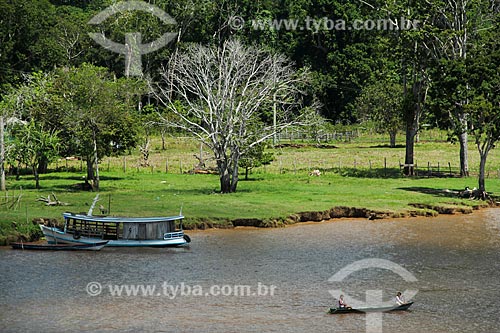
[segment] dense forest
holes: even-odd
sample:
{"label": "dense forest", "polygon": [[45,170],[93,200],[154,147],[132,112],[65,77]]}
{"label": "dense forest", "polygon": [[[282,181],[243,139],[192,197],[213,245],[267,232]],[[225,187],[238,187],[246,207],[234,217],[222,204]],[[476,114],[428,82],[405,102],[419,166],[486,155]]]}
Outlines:
{"label": "dense forest", "polygon": [[[289,58],[297,72],[307,71],[308,78],[302,86],[304,105],[315,105],[323,123],[348,125],[371,121],[381,131],[390,134],[392,146],[398,131],[406,132],[405,173],[412,175],[413,143],[422,124],[449,130],[452,138],[460,143],[461,175],[468,176],[467,147],[471,136],[481,155],[481,163],[485,164],[488,153],[500,136],[500,51],[499,47],[500,3],[496,0],[412,0],[404,2],[372,0],[306,0],[241,0],[237,1],[217,0],[153,0],[147,1],[171,16],[172,22],[139,10],[115,13],[99,24],[88,24],[95,16],[119,1],[105,0],[80,1],[66,0],[0,0],[0,94],[2,161],[30,166],[35,174],[42,172],[53,154],[82,156],[87,161],[89,178],[95,178],[96,161],[103,156],[124,152],[138,144],[138,134],[148,130],[161,106],[154,94],[148,93],[148,83],[160,80],[176,54],[188,53],[192,45],[223,46],[227,41],[238,40],[245,45]],[[140,32],[142,43],[151,43],[169,31],[177,34],[173,41],[155,51],[141,55],[141,77],[128,77],[127,57],[99,45],[88,33],[97,33],[116,43],[125,45],[132,33]],[[10,131],[11,149],[4,150],[4,129]],[[39,147],[27,147],[35,141],[27,138],[36,138]],[[270,117],[261,116],[260,121],[268,122]]]}

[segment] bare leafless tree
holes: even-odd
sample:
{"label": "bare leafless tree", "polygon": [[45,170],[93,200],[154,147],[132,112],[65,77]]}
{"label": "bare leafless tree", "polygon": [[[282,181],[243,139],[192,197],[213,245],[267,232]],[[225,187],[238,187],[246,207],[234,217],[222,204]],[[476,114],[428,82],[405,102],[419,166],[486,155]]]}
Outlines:
{"label": "bare leafless tree", "polygon": [[[173,114],[173,118],[161,118],[165,125],[174,126],[192,134],[213,151],[220,178],[220,188],[222,193],[236,192],[238,180],[238,163],[241,157],[254,146],[270,138],[277,132],[288,126],[300,124],[300,117],[302,89],[307,77],[307,72],[297,72],[290,61],[282,55],[269,53],[255,47],[245,46],[236,40],[230,40],[219,46],[210,47],[192,44],[187,50],[172,57],[169,63],[169,69],[162,70],[160,83],[149,82],[155,97]],[[263,111],[276,110],[276,121],[266,121]]]}

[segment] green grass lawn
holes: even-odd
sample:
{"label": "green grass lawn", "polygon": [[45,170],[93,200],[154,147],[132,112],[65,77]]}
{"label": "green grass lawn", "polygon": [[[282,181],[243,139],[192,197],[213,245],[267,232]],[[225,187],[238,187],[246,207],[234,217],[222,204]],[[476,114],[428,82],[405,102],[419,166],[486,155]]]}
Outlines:
{"label": "green grass lawn", "polygon": [[[326,210],[336,206],[356,207],[382,211],[402,212],[412,208],[408,203],[419,203],[435,205],[478,205],[478,201],[464,200],[449,194],[445,190],[462,190],[465,186],[474,187],[478,181],[475,177],[463,178],[403,177],[399,169],[399,161],[404,155],[404,147],[392,149],[368,142],[335,143],[336,148],[284,148],[275,150],[275,161],[270,165],[253,170],[249,181],[240,180],[236,194],[219,194],[219,181],[217,175],[193,175],[180,172],[180,165],[186,171],[196,163],[192,155],[199,152],[199,144],[185,138],[177,151],[173,141],[165,152],[155,148],[151,160],[154,167],[146,168],[137,167],[138,154],[128,155],[124,173],[123,157],[103,160],[101,167],[101,204],[107,208],[111,202],[111,214],[137,216],[174,215],[182,208],[187,223],[199,221],[223,222],[239,218],[273,219],[286,217],[297,212]],[[17,181],[12,177],[8,177],[9,203],[5,197],[0,199],[0,238],[15,233],[11,222],[15,222],[19,233],[28,234],[35,229],[31,222],[34,217],[61,218],[62,211],[87,212],[95,193],[75,190],[75,185],[83,182],[78,160],[67,166],[73,171],[65,172],[66,165],[59,162],[50,168],[64,170],[41,175],[41,190],[35,190],[33,176],[26,175]],[[440,164],[447,170],[447,161],[456,161],[458,147],[445,142],[429,142],[418,143],[416,150],[417,160]],[[500,194],[500,180],[496,171],[500,166],[498,154],[495,150],[489,160],[490,177],[486,181],[488,191],[493,194]],[[41,202],[35,200],[40,196],[47,196],[53,192],[60,200],[71,204],[66,207],[47,207]],[[323,173],[320,177],[308,176],[311,169],[320,169]],[[477,156],[471,145],[471,168]],[[13,198],[22,195],[18,205],[13,205]],[[166,174],[164,164],[167,159],[170,165]],[[384,157],[388,168],[384,169]]]}

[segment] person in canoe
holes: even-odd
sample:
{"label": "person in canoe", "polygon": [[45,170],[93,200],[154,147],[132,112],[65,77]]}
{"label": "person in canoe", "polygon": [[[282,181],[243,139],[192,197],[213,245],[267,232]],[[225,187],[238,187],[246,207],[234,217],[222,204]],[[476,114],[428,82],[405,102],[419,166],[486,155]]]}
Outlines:
{"label": "person in canoe", "polygon": [[400,306],[406,304],[406,302],[403,295],[402,296],[401,292],[397,292],[397,294],[395,298],[396,303]]}
{"label": "person in canoe", "polygon": [[344,299],[344,295],[340,295],[339,299],[338,300],[338,308],[341,309],[349,309],[350,307],[345,303]]}

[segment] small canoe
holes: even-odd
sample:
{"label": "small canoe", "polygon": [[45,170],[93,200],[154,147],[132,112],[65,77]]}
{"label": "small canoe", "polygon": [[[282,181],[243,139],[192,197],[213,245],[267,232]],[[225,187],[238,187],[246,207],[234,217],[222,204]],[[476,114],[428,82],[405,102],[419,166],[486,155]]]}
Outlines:
{"label": "small canoe", "polygon": [[415,302],[408,302],[408,303],[398,306],[381,307],[367,308],[330,308],[329,312],[327,313],[334,314],[358,313],[375,312],[380,312],[401,311],[405,311],[409,309],[409,307]]}
{"label": "small canoe", "polygon": [[12,243],[11,245],[13,249],[30,250],[94,250],[94,251],[102,249],[109,241],[103,241],[89,244],[83,243],[75,243],[53,244],[30,243],[26,243],[20,242]]}

